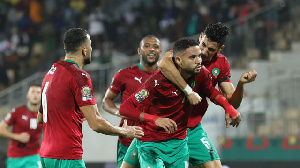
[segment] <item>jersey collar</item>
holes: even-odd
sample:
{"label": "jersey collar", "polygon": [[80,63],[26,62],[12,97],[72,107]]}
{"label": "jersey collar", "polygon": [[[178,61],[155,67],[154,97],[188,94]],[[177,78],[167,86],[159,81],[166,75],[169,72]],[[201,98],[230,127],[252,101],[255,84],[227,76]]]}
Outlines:
{"label": "jersey collar", "polygon": [[80,69],[79,65],[75,62],[70,60],[63,60],[71,63],[73,63]]}
{"label": "jersey collar", "polygon": [[[139,68],[140,69],[143,71],[147,71],[144,69],[143,69],[140,63],[137,64]],[[158,67],[157,68],[158,70]]]}

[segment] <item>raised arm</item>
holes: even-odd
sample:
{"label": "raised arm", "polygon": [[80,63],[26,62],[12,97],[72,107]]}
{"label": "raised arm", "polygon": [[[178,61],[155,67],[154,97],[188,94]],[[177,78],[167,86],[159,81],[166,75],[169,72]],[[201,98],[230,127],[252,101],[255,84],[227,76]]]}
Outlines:
{"label": "raised arm", "polygon": [[102,101],[102,106],[104,110],[112,114],[122,118],[126,118],[125,117],[120,115],[119,110],[119,108],[115,105],[114,101],[117,97],[119,95],[113,92],[109,90],[111,89],[107,89],[107,90],[104,97]]}
{"label": "raised arm", "polygon": [[254,81],[257,75],[257,73],[255,70],[252,70],[245,72],[241,77],[237,85],[236,90],[231,82],[222,82],[219,86],[220,91],[221,91],[224,96],[228,101],[234,108],[238,108],[240,105],[243,98],[244,88],[244,84],[249,83]]}
{"label": "raised arm", "polygon": [[98,111],[97,105],[87,105],[80,107],[80,108],[84,115],[88,123],[92,130],[97,131],[95,132],[102,133],[108,135],[116,135],[123,136],[127,138],[139,138],[143,136],[144,134],[141,127],[135,126],[127,126],[126,122],[123,123],[125,124],[121,127],[115,126],[111,124],[102,117]]}
{"label": "raised arm", "polygon": [[190,103],[194,105],[197,104],[201,102],[201,98],[197,93],[193,92],[192,88],[190,87],[182,77],[180,74],[179,70],[177,69],[172,60],[172,52],[170,51],[169,50],[157,64],[164,76],[168,79],[174,84],[187,95],[187,97]]}

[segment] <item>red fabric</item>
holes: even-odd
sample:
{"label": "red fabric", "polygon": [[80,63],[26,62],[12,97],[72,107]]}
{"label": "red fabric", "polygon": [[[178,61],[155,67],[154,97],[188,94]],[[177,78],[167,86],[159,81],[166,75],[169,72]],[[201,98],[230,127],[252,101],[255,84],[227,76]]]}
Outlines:
{"label": "red fabric", "polygon": [[219,96],[216,100],[217,104],[221,105],[225,110],[225,113],[229,113],[229,115],[231,118],[235,117],[238,113],[238,112],[232,105],[228,103],[227,99],[223,96]]}
{"label": "red fabric", "polygon": [[[169,118],[175,121],[177,125],[178,129],[172,133],[167,133],[164,129],[157,126],[151,122],[140,122],[140,125],[143,129],[145,135],[141,138],[138,139],[138,140],[147,142],[148,141],[152,142],[161,140],[172,139],[184,139],[186,136],[187,123],[188,117],[188,113],[183,110],[183,108],[186,102],[183,98],[185,97],[184,93],[182,92],[166,79],[158,69],[155,74],[148,79],[146,83],[145,83],[121,105],[120,110],[120,114],[126,116],[130,118],[135,119],[139,116],[142,111],[149,114],[165,118]],[[135,107],[134,112],[139,114],[133,115],[127,110],[123,109],[124,107],[126,108]],[[136,109],[143,109],[137,112]],[[131,113],[133,113],[133,109],[131,109]]]}
{"label": "red fabric", "polygon": [[29,111],[25,104],[22,106],[18,107],[8,114],[4,121],[10,126],[14,126],[12,132],[15,133],[21,133],[26,132],[30,134],[30,138],[29,142],[25,144],[15,140],[10,140],[7,153],[7,157],[23,157],[31,155],[38,154],[39,153],[40,139],[42,129],[42,125],[37,124],[37,112],[33,112]]}
{"label": "red fabric", "polygon": [[[136,63],[136,65],[129,67],[126,68],[121,70],[114,75],[111,85],[109,88],[110,90],[111,91],[117,94],[121,93],[121,104],[125,101],[144,83],[153,73],[149,71],[142,71]],[[130,144],[133,139],[129,139],[121,136],[119,136],[119,140],[122,145],[129,146]],[[127,119],[127,125],[131,126],[135,126],[139,125],[139,122],[137,118],[135,122],[134,120]],[[122,126],[124,122],[123,118],[120,123],[120,126]],[[131,111],[130,107],[128,112],[132,112],[132,109]]]}
{"label": "red fabric", "polygon": [[82,124],[84,116],[79,107],[87,105],[92,105],[96,104],[93,94],[92,82],[88,73],[80,69],[73,63],[65,61],[59,61],[53,65],[46,75],[42,83],[42,103],[44,124],[43,122],[44,129],[43,140],[40,152],[40,156],[42,157],[58,159],[82,159],[82,155],[83,151],[82,146]]}

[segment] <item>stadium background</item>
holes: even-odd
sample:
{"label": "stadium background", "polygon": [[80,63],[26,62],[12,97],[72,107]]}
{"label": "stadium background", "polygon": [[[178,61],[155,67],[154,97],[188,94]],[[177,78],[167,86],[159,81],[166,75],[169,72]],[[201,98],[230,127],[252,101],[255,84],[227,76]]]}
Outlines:
{"label": "stadium background", "polygon": [[[181,0],[43,0],[1,0],[0,5],[0,119],[3,119],[12,107],[25,103],[27,90],[30,83],[41,83],[43,76],[53,62],[63,59],[64,55],[61,39],[62,33],[67,29],[73,27],[82,27],[88,30],[91,35],[93,51],[93,63],[83,68],[92,76],[95,95],[102,115],[111,122],[118,126],[119,119],[104,112],[101,108],[101,101],[114,73],[120,69],[138,62],[139,58],[136,54],[136,49],[140,40],[144,35],[153,34],[159,37],[163,46],[163,52],[167,51],[175,40],[184,36],[191,36],[197,39],[200,33],[209,22],[218,21],[226,23],[231,29],[231,34],[227,40],[225,49],[221,52],[230,60],[232,80],[235,85],[242,73],[249,69],[254,69],[259,73],[255,82],[246,85],[243,102],[238,110],[242,113],[243,121],[239,128],[225,128],[223,110],[212,104],[203,120],[203,125],[211,139],[218,149],[222,162],[231,168],[252,167],[275,168],[300,167],[300,104],[300,78],[299,74],[300,28],[300,2],[296,0]],[[83,128],[84,159],[88,168],[97,167],[115,167],[117,137],[101,135],[91,131],[85,122]],[[5,167],[5,160],[8,141],[0,136],[0,167]]]}

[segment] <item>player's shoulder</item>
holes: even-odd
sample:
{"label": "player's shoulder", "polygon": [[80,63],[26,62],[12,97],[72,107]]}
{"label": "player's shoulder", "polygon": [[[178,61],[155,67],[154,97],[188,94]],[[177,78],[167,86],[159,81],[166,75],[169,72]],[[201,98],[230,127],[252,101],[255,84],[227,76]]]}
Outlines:
{"label": "player's shoulder", "polygon": [[12,108],[11,112],[13,113],[17,113],[21,111],[27,110],[27,106],[26,105],[23,105],[19,106]]}
{"label": "player's shoulder", "polygon": [[216,58],[218,61],[222,61],[225,62],[223,61],[227,62],[228,62],[228,61],[225,55],[221,54],[222,53],[217,53]]}

